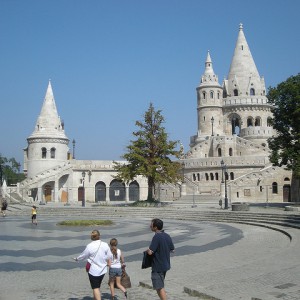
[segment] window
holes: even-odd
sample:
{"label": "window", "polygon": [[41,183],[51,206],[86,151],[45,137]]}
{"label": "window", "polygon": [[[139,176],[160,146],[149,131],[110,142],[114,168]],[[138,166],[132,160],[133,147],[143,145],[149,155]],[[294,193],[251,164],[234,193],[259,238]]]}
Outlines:
{"label": "window", "polygon": [[277,182],[273,182],[272,185],[272,193],[274,194],[278,194],[278,186]]}
{"label": "window", "polygon": [[234,89],[234,96],[238,96],[238,90],[236,89]]}
{"label": "window", "polygon": [[51,148],[50,153],[51,156],[50,156],[53,160],[55,157],[55,153],[56,149],[55,148]]}
{"label": "window", "polygon": [[215,173],[215,179],[218,180],[219,180],[219,174],[217,173]]}
{"label": "window", "polygon": [[218,148],[218,157],[221,157],[222,155],[222,149],[220,148]]}
{"label": "window", "polygon": [[212,173],[210,173],[210,179],[213,180],[214,180],[214,174]]}
{"label": "window", "polygon": [[232,148],[229,148],[229,156],[232,156],[233,155],[233,151]]}
{"label": "window", "polygon": [[247,127],[252,127],[253,125],[253,121],[252,117],[249,117],[247,120]]}
{"label": "window", "polygon": [[220,92],[218,92],[217,95],[217,99],[220,99]]}
{"label": "window", "polygon": [[261,119],[258,117],[256,117],[255,122],[255,126],[261,126]]}
{"label": "window", "polygon": [[193,174],[193,181],[196,181],[196,174]]}
{"label": "window", "polygon": [[200,181],[200,175],[201,174],[197,173],[197,180]]}
{"label": "window", "polygon": [[45,159],[47,154],[47,152],[46,148],[43,147],[41,150],[42,152],[42,158]]}
{"label": "window", "polygon": [[273,118],[269,117],[267,119],[267,127],[271,127],[272,125],[272,119]]}
{"label": "window", "polygon": [[251,96],[255,95],[255,90],[256,89],[252,88],[250,90],[250,95],[253,95]]}
{"label": "window", "polygon": [[207,182],[209,180],[209,176],[208,173],[205,173],[205,178]]}
{"label": "window", "polygon": [[206,99],[206,93],[204,92],[202,93],[203,99]]}
{"label": "window", "polygon": [[232,172],[230,172],[230,180],[234,180],[234,173]]}
{"label": "window", "polygon": [[210,91],[210,98],[213,99],[214,98],[214,94],[213,91]]}

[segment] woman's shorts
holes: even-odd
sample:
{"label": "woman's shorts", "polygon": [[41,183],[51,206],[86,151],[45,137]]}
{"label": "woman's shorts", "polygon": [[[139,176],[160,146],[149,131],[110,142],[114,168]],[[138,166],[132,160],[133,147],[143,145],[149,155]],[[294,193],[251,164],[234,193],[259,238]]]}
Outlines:
{"label": "woman's shorts", "polygon": [[115,277],[121,277],[122,273],[122,269],[120,268],[110,268],[109,271],[109,276],[110,278]]}
{"label": "woman's shorts", "polygon": [[88,273],[90,284],[92,289],[95,289],[100,288],[102,281],[105,275],[106,274],[104,274],[100,276],[94,276]]}
{"label": "woman's shorts", "polygon": [[151,274],[151,278],[153,286],[154,289],[156,290],[164,288],[164,281],[166,273],[167,272],[152,272]]}
{"label": "woman's shorts", "polygon": [[33,215],[32,216],[32,220],[36,219],[36,214],[35,214]]}

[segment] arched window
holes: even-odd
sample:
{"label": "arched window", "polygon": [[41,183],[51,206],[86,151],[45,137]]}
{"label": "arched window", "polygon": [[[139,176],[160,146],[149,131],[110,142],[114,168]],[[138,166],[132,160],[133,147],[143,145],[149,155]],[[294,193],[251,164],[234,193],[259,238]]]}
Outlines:
{"label": "arched window", "polygon": [[210,91],[210,99],[213,99],[214,97],[214,92],[212,91]]}
{"label": "arched window", "polygon": [[247,127],[252,127],[253,125],[253,118],[252,117],[248,117],[247,120]]}
{"label": "arched window", "polygon": [[220,99],[220,92],[218,92],[217,95],[217,99]]}
{"label": "arched window", "polygon": [[232,156],[233,154],[233,149],[231,148],[229,148],[229,156]]}
{"label": "arched window", "polygon": [[255,95],[255,90],[256,89],[252,88],[250,90],[250,95],[253,95],[251,96]]}
{"label": "arched window", "polygon": [[208,173],[205,173],[205,178],[207,182],[209,180],[209,176]]}
{"label": "arched window", "polygon": [[50,156],[53,160],[55,158],[55,154],[56,150],[55,148],[51,148],[50,152]]}
{"label": "arched window", "polygon": [[213,180],[214,180],[214,174],[212,173],[210,173],[210,179]]}
{"label": "arched window", "polygon": [[234,96],[238,96],[238,90],[236,89],[234,89]]}
{"label": "arched window", "polygon": [[200,181],[200,175],[201,174],[197,173],[197,180]]}
{"label": "arched window", "polygon": [[278,194],[278,186],[277,182],[273,182],[272,185],[272,193],[274,194]]}
{"label": "arched window", "polygon": [[196,174],[193,173],[193,181],[196,181]]}
{"label": "arched window", "polygon": [[206,99],[206,93],[204,91],[202,94],[203,99]]}
{"label": "arched window", "polygon": [[219,180],[219,177],[218,173],[215,173],[215,179],[218,180]]}
{"label": "arched window", "polygon": [[256,117],[255,122],[255,126],[261,126],[261,119],[258,117]]}
{"label": "arched window", "polygon": [[47,155],[47,151],[45,147],[44,147],[41,149],[42,153],[42,158],[45,159]]}
{"label": "arched window", "polygon": [[272,125],[272,119],[273,118],[269,117],[267,119],[267,127],[271,127]]}
{"label": "arched window", "polygon": [[225,179],[228,180],[229,179],[228,172],[225,172]]}
{"label": "arched window", "polygon": [[220,148],[218,148],[218,157],[221,157],[222,155],[222,149]]}
{"label": "arched window", "polygon": [[232,172],[230,172],[230,180],[234,180],[234,173]]}

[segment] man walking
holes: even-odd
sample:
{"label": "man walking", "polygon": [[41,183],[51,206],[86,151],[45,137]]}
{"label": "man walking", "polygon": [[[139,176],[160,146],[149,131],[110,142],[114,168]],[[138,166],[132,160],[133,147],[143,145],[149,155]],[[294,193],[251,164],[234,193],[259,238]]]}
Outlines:
{"label": "man walking", "polygon": [[164,232],[163,227],[163,221],[159,219],[153,219],[150,226],[151,230],[156,233],[155,234],[152,239],[151,243],[147,251],[148,255],[152,255],[153,256],[151,277],[153,288],[156,289],[158,295],[161,300],[166,300],[167,298],[166,292],[164,286],[164,282],[167,271],[171,268],[170,263],[170,252],[174,252],[174,245],[171,238],[168,234]]}

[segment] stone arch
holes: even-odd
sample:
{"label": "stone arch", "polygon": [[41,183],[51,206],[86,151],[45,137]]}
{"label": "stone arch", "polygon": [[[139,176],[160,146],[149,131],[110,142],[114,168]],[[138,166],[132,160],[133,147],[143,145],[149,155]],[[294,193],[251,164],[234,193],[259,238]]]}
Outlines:
{"label": "stone arch", "polygon": [[98,181],[95,186],[95,202],[97,202],[106,201],[106,184],[102,181]]}
{"label": "stone arch", "polygon": [[256,117],[255,120],[255,126],[261,126],[261,117]]}
{"label": "stone arch", "polygon": [[124,201],[126,196],[126,192],[125,185],[122,181],[115,179],[111,181],[109,189],[109,195],[110,201]]}
{"label": "stone arch", "polygon": [[247,127],[253,127],[253,117],[249,116],[247,119]]}
{"label": "stone arch", "polygon": [[129,200],[132,201],[138,201],[140,197],[140,187],[137,181],[134,181],[129,184]]}

